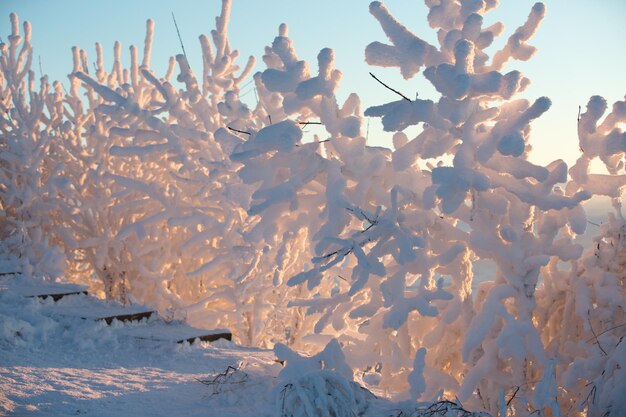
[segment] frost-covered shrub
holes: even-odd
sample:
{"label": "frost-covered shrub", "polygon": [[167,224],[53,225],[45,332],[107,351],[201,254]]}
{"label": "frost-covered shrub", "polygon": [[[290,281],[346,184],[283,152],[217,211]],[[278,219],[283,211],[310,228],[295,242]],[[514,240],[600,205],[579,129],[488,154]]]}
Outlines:
{"label": "frost-covered shrub", "polygon": [[279,382],[276,389],[275,398],[277,415],[288,417],[338,417],[356,415],[362,415],[368,405],[367,400],[374,398],[372,394],[354,382],[351,368],[346,363],[345,358],[337,341],[333,338],[322,351],[311,357],[303,357],[282,344],[277,344],[274,348],[277,358],[285,364],[285,368],[279,374]]}
{"label": "frost-covered shrub", "polygon": [[[606,107],[599,98],[592,99],[589,112],[582,115],[580,135],[584,154],[568,178],[568,167],[561,159],[542,167],[529,162],[530,123],[550,108],[550,100],[543,97],[532,102],[514,97],[530,83],[519,71],[504,72],[508,60],[529,60],[536,49],[528,43],[543,18],[546,6],[537,2],[526,20],[490,60],[486,50],[505,28],[499,23],[483,28],[483,15],[496,6],[496,2],[428,2],[430,26],[438,30],[439,47],[428,44],[399,23],[380,1],[369,6],[391,43],[374,42],[366,48],[366,58],[370,64],[398,68],[407,80],[421,71],[442,96],[438,101],[402,98],[397,101],[366,109],[365,116],[381,117],[384,128],[394,133],[394,152],[367,146],[359,131],[346,134],[328,127],[323,150],[316,150],[317,173],[307,176],[309,192],[297,174],[310,164],[296,137],[262,152],[244,153],[247,159],[263,159],[272,166],[257,187],[250,211],[261,215],[267,229],[276,230],[279,216],[296,217],[299,212],[316,219],[302,224],[314,250],[313,265],[290,279],[287,284],[307,286],[302,298],[290,304],[305,309],[305,323],[321,336],[302,338],[297,345],[309,349],[328,337],[340,335],[353,366],[365,369],[377,368],[382,378],[377,388],[416,398],[458,395],[463,402],[495,412],[504,409],[518,414],[556,405],[543,400],[546,391],[554,388],[546,369],[559,369],[574,358],[559,360],[557,368],[547,366],[559,350],[547,341],[553,337],[568,338],[568,327],[541,326],[546,311],[576,293],[571,289],[556,295],[551,290],[551,271],[568,262],[575,271],[583,250],[573,239],[586,231],[587,219],[581,203],[595,194],[621,197],[623,160],[623,134],[618,125],[623,119],[621,102],[614,106],[614,112],[596,129],[595,124]],[[282,36],[271,47],[278,59],[259,78],[274,103],[282,103],[285,112],[316,111],[314,98],[324,104],[328,88],[299,95],[311,84],[306,66],[298,61],[289,41]],[[473,263],[477,259],[493,261],[496,280],[481,282],[472,295]],[[587,176],[588,161],[598,155],[607,165],[609,177]],[[605,314],[622,314],[619,302],[611,301],[598,310]],[[562,406],[578,401],[576,391],[559,391]],[[417,136],[410,140],[403,131],[412,124],[421,127]],[[601,275],[594,273],[578,292],[596,284]],[[274,161],[289,160],[283,175]],[[624,299],[624,287],[613,287],[615,296]],[[248,166],[240,172],[257,182]],[[557,386],[563,387],[562,373],[558,372]]]}
{"label": "frost-covered shrub", "polygon": [[[281,289],[274,289],[260,270],[264,266],[262,246],[247,237],[255,222],[245,212],[251,192],[235,175],[240,163],[231,161],[229,155],[243,140],[232,132],[254,129],[261,122],[238,98],[239,87],[255,63],[252,57],[242,71],[236,64],[237,51],[231,49],[227,36],[230,2],[225,0],[211,38],[200,36],[203,59],[202,77],[197,77],[182,54],[171,60],[168,73],[160,78],[150,69],[153,23],[148,21],[143,57],[140,63],[136,48],[131,47],[131,67],[127,70],[121,70],[120,47],[116,45],[114,67],[109,74],[103,69],[102,52],[98,45],[97,74],[91,75],[84,64],[86,52],[76,49],[72,84],[78,92],[82,88],[91,101],[85,118],[91,117],[89,133],[84,139],[90,152],[89,158],[81,158],[86,149],[76,149],[84,165],[79,180],[81,191],[75,199],[71,246],[79,251],[102,279],[107,297],[122,298],[125,294],[163,309],[173,309],[193,323],[230,328],[243,343],[262,344],[284,336],[284,329],[269,329],[276,311],[267,304],[283,305]],[[177,64],[180,90],[172,79]],[[90,211],[81,210],[84,206],[95,207]]]}
{"label": "frost-covered shrub", "polygon": [[[527,19],[491,58],[486,50],[505,29],[500,22],[484,28],[483,17],[498,1],[427,1],[429,26],[437,30],[439,45],[430,45],[400,23],[382,2],[371,2],[370,11],[386,33],[388,43],[373,41],[364,52],[370,65],[398,68],[407,81],[422,71],[440,95],[439,100],[401,99],[362,110],[356,93],[340,104],[335,95],[342,77],[329,47],[318,53],[317,69],[299,58],[284,23],[263,56],[265,67],[253,75],[259,103],[252,109],[239,99],[239,89],[255,63],[252,57],[241,71],[227,37],[230,0],[224,0],[211,38],[200,36],[204,65],[198,77],[182,54],[172,59],[166,75],[160,77],[150,69],[153,23],[148,21],[142,59],[133,45],[130,68],[121,68],[121,45],[115,44],[113,68],[105,71],[102,48],[96,45],[96,71],[90,73],[86,51],[75,48],[70,93],[43,78],[39,94],[33,88],[28,35],[19,54],[16,16],[10,46],[2,46],[2,109],[0,145],[2,224],[12,251],[49,272],[50,242],[63,244],[73,275],[88,280],[108,298],[144,301],[196,323],[230,328],[243,343],[270,346],[278,342],[313,353],[327,346],[331,358],[303,359],[279,344],[275,353],[287,361],[276,402],[281,413],[308,416],[341,415],[361,408],[362,400],[348,365],[360,370],[374,390],[414,402],[458,398],[466,407],[502,414],[558,413],[581,409],[589,415],[617,413],[624,406],[619,391],[624,382],[624,220],[619,203],[626,180],[624,169],[626,102],[618,101],[606,117],[606,101],[593,96],[579,122],[580,159],[570,170],[561,159],[542,167],[531,162],[529,140],[532,122],[550,108],[549,98],[517,99],[530,82],[518,71],[506,71],[509,60],[529,60],[536,49],[529,43],[547,11],[541,2],[533,6]],[[583,248],[575,238],[587,231],[587,217],[581,203],[595,196],[611,197],[615,211],[590,248]],[[380,117],[385,130],[393,133],[393,149],[369,146],[362,133],[363,116]],[[495,279],[476,275],[478,260],[494,264]],[[313,122],[324,132],[308,139],[301,130]],[[341,341],[348,358],[332,363],[339,349],[335,338]],[[599,159],[607,172],[592,172],[592,160]],[[406,132],[412,125],[418,134],[411,138]]]}
{"label": "frost-covered shrub", "polygon": [[48,278],[57,278],[62,274],[65,267],[64,253],[57,246],[54,228],[58,223],[60,211],[57,201],[58,193],[68,185],[62,174],[62,169],[55,157],[56,151],[55,137],[41,121],[45,118],[44,110],[48,103],[50,85],[46,77],[42,75],[37,88],[35,72],[31,70],[33,51],[31,43],[32,28],[27,21],[23,26],[24,33],[20,34],[18,17],[11,13],[11,33],[8,37],[8,43],[0,43],[0,236],[2,248],[19,259],[15,264],[15,272]]}
{"label": "frost-covered shrub", "polygon": [[[578,128],[581,156],[569,172],[572,179],[566,186],[572,189],[587,189],[598,195],[611,198],[615,211],[609,214],[607,222],[601,226],[591,246],[582,250],[582,255],[569,261],[569,269],[553,260],[544,271],[544,284],[538,295],[538,310],[536,315],[546,350],[558,359],[555,371],[557,386],[562,388],[560,399],[564,407],[575,407],[584,411],[588,416],[601,415],[619,415],[625,407],[623,396],[620,392],[626,381],[624,369],[624,326],[626,319],[626,222],[621,211],[621,198],[626,179],[623,160],[625,134],[618,126],[626,120],[626,101],[615,102],[611,112],[602,119],[607,107],[605,100],[597,96],[591,98],[579,122]],[[595,172],[591,168],[591,162],[598,158],[607,171]],[[562,229],[564,239],[572,234],[570,230]]]}

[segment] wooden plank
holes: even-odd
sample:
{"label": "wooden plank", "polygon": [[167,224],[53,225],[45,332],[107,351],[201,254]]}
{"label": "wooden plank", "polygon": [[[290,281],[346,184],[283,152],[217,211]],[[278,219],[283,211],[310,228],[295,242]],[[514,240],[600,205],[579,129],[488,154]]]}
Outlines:
{"label": "wooden plank", "polygon": [[172,322],[168,323],[160,320],[150,322],[142,326],[132,326],[119,329],[119,332],[125,335],[144,340],[172,342],[179,343],[187,342],[192,343],[197,339],[208,342],[212,342],[221,339],[232,340],[232,333],[225,329],[203,329],[195,328],[183,322]]}
{"label": "wooden plank", "polygon": [[74,291],[70,292],[58,293],[45,294],[31,295],[26,297],[34,298],[35,297],[40,298],[45,300],[49,297],[51,297],[55,302],[61,299],[66,296],[75,295],[88,295],[88,291]]}
{"label": "wooden plank", "polygon": [[117,320],[123,322],[127,322],[140,321],[143,319],[149,319],[152,315],[157,313],[154,311],[144,311],[142,312],[133,313],[125,314],[119,314],[103,317],[97,319],[95,320],[101,321],[105,321],[109,325],[114,321],[112,320]]}
{"label": "wooden plank", "polygon": [[11,279],[9,280],[4,280],[0,286],[0,291],[9,291],[31,299],[35,297],[45,299],[51,297],[55,302],[66,296],[71,295],[87,295],[87,291],[85,287],[76,284],[60,283],[30,280]]}
{"label": "wooden plank", "polygon": [[183,340],[178,340],[177,343],[182,343],[186,341],[191,344],[197,339],[207,342],[212,342],[221,339],[225,339],[232,342],[232,334],[229,332],[225,332],[223,333],[218,333],[214,334],[204,335],[193,337]]}
{"label": "wooden plank", "polygon": [[88,319],[96,321],[104,321],[110,325],[115,320],[126,322],[135,322],[152,317],[156,312],[141,306],[126,306],[110,303],[101,302],[98,300],[84,300],[91,303],[84,305],[73,305],[69,306],[59,305],[51,307],[50,313],[65,316],[76,317],[87,320]]}

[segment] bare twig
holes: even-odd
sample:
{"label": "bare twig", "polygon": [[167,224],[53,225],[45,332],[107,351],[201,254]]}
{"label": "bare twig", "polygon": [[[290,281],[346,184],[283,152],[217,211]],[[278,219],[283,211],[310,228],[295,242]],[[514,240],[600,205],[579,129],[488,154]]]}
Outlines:
{"label": "bare twig", "polygon": [[589,311],[588,314],[588,320],[590,328],[591,331],[594,336],[596,343],[601,351],[604,355],[604,356],[608,356],[607,352],[605,351],[599,341],[598,336],[595,332],[589,316]]}
{"label": "bare twig", "polygon": [[302,129],[304,129],[309,125],[323,125],[323,123],[319,122],[309,121],[301,122],[303,121],[298,121],[296,122],[300,125],[302,125]]}
{"label": "bare twig", "polygon": [[245,383],[248,379],[248,374],[240,370],[240,366],[234,367],[229,365],[224,372],[218,374],[211,379],[195,379],[199,382],[205,385],[213,387],[213,394],[217,394],[220,393],[221,388],[226,385],[241,384]]}
{"label": "bare twig", "polygon": [[251,135],[251,133],[250,132],[244,131],[228,126],[228,129],[232,131],[237,132],[242,134]]}
{"label": "bare twig", "polygon": [[174,12],[172,12],[172,16],[173,20],[177,33],[181,46],[183,53],[186,59],[187,57],[186,52],[184,46],[180,33],[179,28],[177,24],[177,22],[175,18]]}
{"label": "bare twig", "polygon": [[286,384],[281,391],[282,397],[282,415],[285,415],[284,411],[285,409],[285,399],[287,391],[287,390],[292,388],[293,386],[293,384]]}
{"label": "bare twig", "polygon": [[585,342],[589,342],[593,340],[598,338],[600,336],[604,335],[604,334],[619,328],[622,327],[626,326],[626,323],[622,323],[622,324],[612,327],[596,335],[594,332],[594,337],[590,338]]}
{"label": "bare twig", "polygon": [[[586,403],[588,407],[592,404],[595,403],[595,397],[597,389],[595,383],[585,399],[581,404],[581,409],[585,407]],[[591,403],[589,401],[591,398]]]}
{"label": "bare twig", "polygon": [[403,94],[400,92],[392,88],[383,82],[378,78],[371,72],[368,73],[377,81],[385,87],[390,90],[402,97],[404,99],[410,102],[411,102],[411,100]]}
{"label": "bare twig", "polygon": [[509,407],[511,403],[520,389],[522,387],[518,386],[517,386],[510,399],[507,401],[506,406]]}
{"label": "bare twig", "polygon": [[581,106],[579,105],[577,120],[577,123],[580,123],[581,117]]}
{"label": "bare twig", "polygon": [[480,413],[473,413],[463,408],[461,404],[457,402],[446,400],[442,400],[425,407],[420,407],[410,414],[410,417],[443,417],[449,415],[453,415],[461,417],[486,416],[488,414]]}

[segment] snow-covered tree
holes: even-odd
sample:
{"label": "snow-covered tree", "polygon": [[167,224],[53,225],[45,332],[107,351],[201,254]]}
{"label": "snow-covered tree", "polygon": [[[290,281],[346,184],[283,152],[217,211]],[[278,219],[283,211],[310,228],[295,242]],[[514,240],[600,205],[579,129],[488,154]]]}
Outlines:
{"label": "snow-covered tree", "polygon": [[31,43],[32,30],[28,21],[23,24],[23,36],[20,32],[17,14],[10,14],[11,33],[8,37],[8,44],[0,42],[0,238],[3,242],[3,248],[19,259],[16,263],[16,273],[48,278],[57,278],[63,273],[65,262],[63,253],[57,246],[54,227],[59,216],[59,207],[56,203],[58,192],[68,185],[62,175],[62,166],[57,164],[55,138],[53,134],[41,120],[46,118],[44,111],[48,101],[50,86],[46,76],[41,76],[38,88],[35,73],[31,69],[33,50]]}
{"label": "snow-covered tree", "polygon": [[[153,22],[148,21],[143,58],[139,63],[136,47],[131,47],[131,69],[121,69],[120,44],[116,44],[113,68],[109,74],[103,68],[102,50],[98,47],[97,74],[91,76],[81,57],[86,53],[77,50],[74,69],[71,78],[74,86],[82,88],[91,101],[87,111],[91,121],[78,156],[81,188],[75,201],[74,246],[89,258],[89,262],[104,282],[107,296],[119,297],[120,290],[143,302],[149,302],[163,310],[173,309],[192,322],[228,327],[245,343],[260,344],[270,315],[253,300],[266,296],[252,273],[259,261],[260,251],[245,240],[243,234],[250,220],[242,207],[249,200],[249,193],[235,174],[235,164],[227,156],[242,139],[230,133],[255,125],[254,114],[237,98],[240,85],[252,68],[255,60],[251,57],[243,71],[236,65],[237,51],[231,49],[227,35],[230,1],[223,1],[222,12],[212,33],[213,43],[204,35],[199,38],[203,54],[202,77],[197,78],[183,54],[171,59],[168,73],[162,78],[157,77],[150,68]],[[171,78],[177,61],[179,72],[177,80],[184,87],[178,90]]]}
{"label": "snow-covered tree", "polygon": [[[428,2],[430,26],[438,30],[439,47],[428,44],[399,23],[380,1],[371,3],[370,9],[392,44],[370,43],[365,52],[369,64],[398,68],[407,80],[421,71],[442,96],[438,101],[405,98],[366,110],[365,116],[381,117],[385,130],[394,132],[394,153],[367,146],[360,135],[335,135],[331,129],[319,167],[327,170],[314,176],[310,183],[320,182],[325,201],[316,201],[314,191],[294,188],[302,178],[295,174],[307,163],[302,151],[285,140],[267,151],[275,151],[266,158],[280,184],[263,182],[254,195],[264,200],[251,208],[274,227],[282,218],[304,212],[314,221],[305,226],[315,251],[312,266],[289,280],[290,285],[306,283],[310,295],[291,304],[307,308],[307,315],[317,321],[313,330],[323,335],[341,334],[353,364],[362,368],[378,366],[384,380],[378,387],[396,391],[404,388],[415,357],[426,383],[416,374],[409,378],[411,396],[418,398],[458,395],[460,399],[495,412],[508,407],[518,414],[548,406],[534,387],[544,388],[548,370],[557,351],[543,343],[549,330],[536,324],[547,306],[537,304],[537,286],[543,301],[542,268],[565,262],[576,262],[583,251],[572,239],[586,230],[586,215],[580,203],[599,193],[620,197],[620,176],[590,184],[568,185],[568,166],[560,159],[544,167],[529,162],[530,123],[550,108],[550,100],[542,97],[533,103],[514,97],[530,83],[519,71],[503,72],[508,60],[530,60],[535,50],[528,42],[544,17],[545,5],[537,3],[526,21],[491,60],[485,51],[504,30],[501,22],[483,29],[483,15],[496,6],[496,2]],[[283,109],[300,108],[309,84],[305,68],[290,51],[279,70],[268,69],[261,78],[268,90],[284,94]],[[603,158],[610,163],[609,169],[622,169],[622,133],[617,127],[620,115],[608,117],[603,130],[608,150]],[[490,260],[496,266],[496,280],[481,283],[472,295],[473,260]],[[282,177],[277,176],[280,155],[289,155],[290,171]],[[410,141],[402,130],[422,123],[420,133]],[[312,95],[323,103],[325,89],[317,89]],[[612,302],[605,311],[621,308]],[[571,397],[563,394],[563,405]],[[589,124],[584,114],[581,125]]]}
{"label": "snow-covered tree", "polygon": [[[105,71],[103,48],[96,44],[95,72],[90,75],[87,52],[75,47],[70,92],[65,94],[60,83],[55,83],[53,92],[45,83],[45,103],[30,88],[31,96],[13,100],[11,94],[6,93],[3,143],[25,146],[13,138],[20,131],[31,141],[44,141],[37,153],[29,148],[26,157],[11,160],[21,168],[6,171],[40,173],[36,163],[52,165],[59,187],[20,187],[18,174],[6,181],[7,198],[2,200],[8,221],[12,221],[16,193],[24,192],[37,197],[36,220],[53,224],[57,234],[38,232],[43,244],[51,236],[59,236],[71,261],[67,274],[90,284],[104,296],[127,302],[135,300],[150,303],[165,313],[207,325],[229,327],[244,343],[255,344],[284,339],[285,330],[275,311],[284,303],[271,284],[263,283],[266,276],[257,278],[256,269],[262,254],[243,234],[255,224],[241,207],[247,206],[251,193],[234,172],[239,163],[231,162],[229,155],[242,138],[228,133],[259,124],[253,114],[238,98],[239,87],[253,67],[254,59],[250,58],[242,70],[236,65],[237,51],[230,48],[227,35],[230,1],[224,1],[212,35],[213,43],[204,35],[199,38],[203,56],[202,78],[199,82],[183,54],[171,59],[167,74],[161,78],[153,74],[150,63],[154,22],[148,21],[142,61],[135,46],[130,47],[130,68],[122,68],[122,46],[116,42],[111,72]],[[16,52],[20,39],[17,33],[17,17],[13,15],[14,33],[9,56],[6,46],[2,75],[8,92],[21,93],[27,84],[23,80],[31,66],[30,27],[26,44],[18,62]],[[35,113],[27,120],[14,116],[31,108]],[[180,90],[171,79],[178,61]],[[57,192],[47,207],[44,192]],[[37,242],[25,242],[23,250],[35,250]],[[33,174],[28,181],[39,181]],[[32,125],[45,132],[34,131]]]}
{"label": "snow-covered tree", "polygon": [[[115,44],[111,71],[105,69],[103,48],[97,44],[95,71],[90,73],[86,51],[75,47],[70,92],[42,77],[39,91],[35,90],[29,24],[22,40],[14,14],[9,45],[1,44],[0,107],[0,231],[4,244],[34,273],[56,277],[62,260],[52,245],[61,245],[69,261],[68,276],[87,281],[105,297],[152,304],[166,314],[201,324],[230,328],[242,343],[264,346],[282,342],[295,349],[323,353],[306,360],[280,344],[275,352],[289,363],[280,377],[295,389],[283,393],[292,413],[308,408],[308,397],[339,389],[329,407],[358,409],[361,400],[348,380],[354,378],[373,389],[415,402],[458,397],[466,406],[504,415],[537,413],[557,415],[580,409],[590,415],[615,415],[626,406],[619,394],[624,382],[625,221],[619,204],[625,184],[626,101],[618,101],[606,117],[606,101],[593,96],[579,122],[580,159],[570,170],[561,159],[542,167],[531,162],[530,127],[552,104],[545,96],[532,101],[516,98],[530,83],[519,71],[506,71],[509,60],[529,60],[536,50],[529,42],[547,11],[541,2],[533,6],[527,19],[491,58],[487,50],[504,31],[502,22],[483,28],[483,16],[498,5],[496,0],[427,0],[428,22],[437,31],[438,45],[430,45],[398,21],[381,1],[370,3],[370,11],[388,37],[388,43],[372,42],[364,52],[369,65],[398,68],[407,81],[421,72],[440,95],[438,101],[404,97],[363,111],[356,93],[340,104],[336,95],[343,74],[335,67],[333,49],[321,49],[316,68],[299,58],[285,23],[263,56],[265,67],[251,76],[259,99],[254,109],[241,102],[238,92],[256,63],[251,57],[242,70],[227,37],[231,0],[224,0],[211,37],[201,36],[202,68],[198,77],[183,54],[171,59],[167,73],[161,78],[150,67],[154,23],[148,20],[142,59],[136,47],[130,46],[130,68],[123,68],[121,44]],[[585,248],[575,238],[587,231],[587,217],[581,203],[597,195],[612,199],[614,210],[591,247]],[[385,130],[393,133],[393,149],[369,146],[362,132],[363,116],[380,117]],[[312,365],[310,374],[297,376],[289,361]],[[493,264],[494,278],[481,276],[476,261]],[[304,134],[310,125],[321,125],[316,136]],[[340,344],[348,364],[362,372],[347,372]],[[309,408],[308,415],[323,415],[323,409]]]}
{"label": "snow-covered tree", "polygon": [[[555,372],[556,385],[562,389],[558,394],[564,412],[572,408],[586,410],[587,415],[619,415],[626,405],[620,392],[626,380],[624,353],[625,296],[626,292],[625,248],[626,224],[620,206],[626,179],[624,172],[624,153],[626,149],[626,133],[618,126],[626,120],[626,101],[619,101],[614,104],[611,112],[602,119],[607,107],[604,99],[597,96],[590,98],[586,111],[580,116],[578,132],[581,155],[569,172],[572,180],[566,186],[572,190],[587,190],[597,196],[610,197],[615,210],[608,214],[608,222],[602,225],[591,246],[579,251],[583,254],[573,258],[565,266],[552,259],[544,272],[544,284],[538,295],[538,327],[542,329],[542,339],[549,353],[558,359]],[[563,229],[561,240],[571,238],[571,230]],[[602,164],[592,165],[595,158]]]}

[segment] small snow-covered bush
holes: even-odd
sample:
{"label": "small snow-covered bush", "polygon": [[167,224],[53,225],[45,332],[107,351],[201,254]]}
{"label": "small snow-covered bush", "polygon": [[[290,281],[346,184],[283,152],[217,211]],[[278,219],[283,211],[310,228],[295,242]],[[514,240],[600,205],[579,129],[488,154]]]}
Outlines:
{"label": "small snow-covered bush", "polygon": [[356,415],[357,403],[355,396],[360,388],[332,372],[322,370],[314,372],[310,372],[284,385],[280,393],[280,417],[338,417]]}
{"label": "small snow-covered bush", "polygon": [[281,344],[277,344],[274,349],[278,359],[284,362],[285,367],[280,374],[275,397],[277,412],[281,417],[337,417],[362,415],[367,407],[367,401],[374,396],[352,380],[352,371],[345,361],[345,358],[337,341],[333,338],[322,351],[311,357],[303,357]]}

